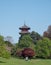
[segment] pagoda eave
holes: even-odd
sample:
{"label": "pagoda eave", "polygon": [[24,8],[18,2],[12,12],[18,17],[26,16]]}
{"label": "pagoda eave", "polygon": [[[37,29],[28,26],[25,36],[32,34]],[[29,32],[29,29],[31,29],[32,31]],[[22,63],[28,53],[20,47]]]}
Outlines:
{"label": "pagoda eave", "polygon": [[29,30],[31,28],[18,28],[21,30],[25,29]]}

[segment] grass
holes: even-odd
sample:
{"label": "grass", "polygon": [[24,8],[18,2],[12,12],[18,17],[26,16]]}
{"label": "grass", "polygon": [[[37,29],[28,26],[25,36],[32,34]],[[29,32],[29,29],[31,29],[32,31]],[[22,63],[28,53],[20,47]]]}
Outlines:
{"label": "grass", "polygon": [[51,65],[51,60],[47,59],[46,60],[42,59],[34,59],[26,61],[24,60],[26,59],[22,59],[12,58],[8,59],[2,58],[0,56],[0,65]]}

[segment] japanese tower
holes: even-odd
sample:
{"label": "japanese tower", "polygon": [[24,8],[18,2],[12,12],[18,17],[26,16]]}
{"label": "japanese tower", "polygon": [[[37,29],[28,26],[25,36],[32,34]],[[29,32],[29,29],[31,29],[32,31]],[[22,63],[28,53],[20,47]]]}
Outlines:
{"label": "japanese tower", "polygon": [[19,28],[21,30],[19,34],[24,35],[25,34],[29,34],[30,32],[29,33],[30,27],[28,27],[25,23],[23,26]]}

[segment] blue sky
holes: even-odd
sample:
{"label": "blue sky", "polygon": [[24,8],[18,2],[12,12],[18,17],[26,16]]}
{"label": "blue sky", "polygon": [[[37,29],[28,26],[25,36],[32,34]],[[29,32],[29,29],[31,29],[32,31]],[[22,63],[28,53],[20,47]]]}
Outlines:
{"label": "blue sky", "polygon": [[32,29],[29,31],[33,31],[32,30],[37,32],[42,35],[43,35],[43,32],[48,29],[47,28],[50,24],[51,26],[51,0],[0,0],[0,35],[2,35],[6,37],[7,36],[12,36],[14,40],[14,42],[17,42],[19,39],[19,30],[20,32],[19,27],[22,26],[24,23],[25,20],[26,24],[27,25]]}

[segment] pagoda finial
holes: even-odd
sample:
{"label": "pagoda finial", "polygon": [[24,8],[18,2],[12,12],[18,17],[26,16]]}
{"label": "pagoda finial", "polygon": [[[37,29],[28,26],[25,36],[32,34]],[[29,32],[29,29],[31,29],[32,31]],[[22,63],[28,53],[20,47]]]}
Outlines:
{"label": "pagoda finial", "polygon": [[26,25],[25,20],[24,21],[24,25]]}

